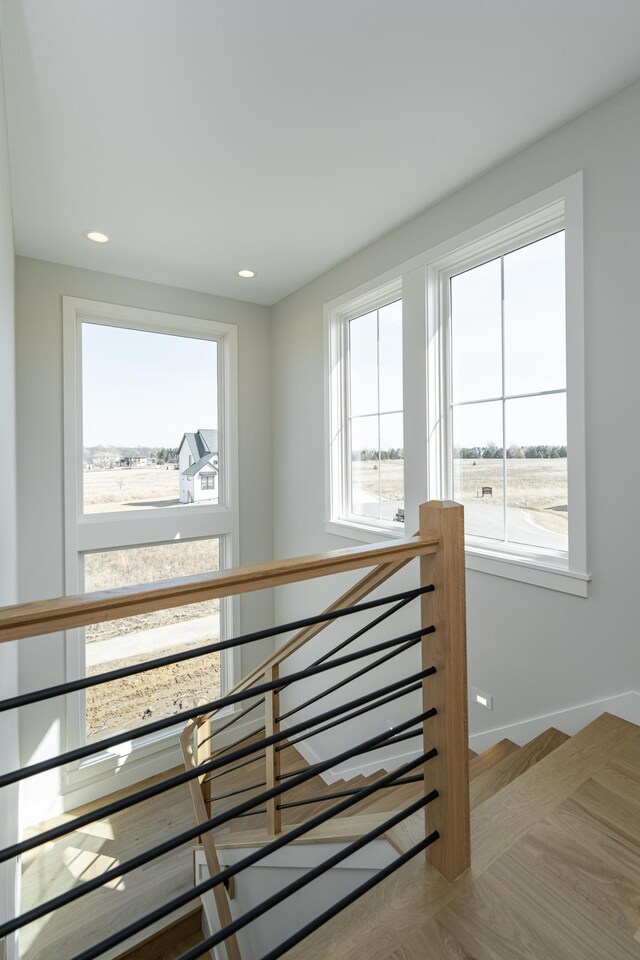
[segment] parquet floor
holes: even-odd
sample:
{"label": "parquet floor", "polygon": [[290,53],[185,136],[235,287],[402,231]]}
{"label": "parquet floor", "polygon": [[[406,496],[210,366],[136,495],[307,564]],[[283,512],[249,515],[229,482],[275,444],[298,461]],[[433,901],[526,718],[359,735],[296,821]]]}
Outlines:
{"label": "parquet floor", "polygon": [[524,960],[638,960],[640,956],[640,728],[606,714],[475,808],[472,814],[472,869],[452,885],[447,884],[418,857],[286,956],[288,960]]}
{"label": "parquet floor", "polygon": [[[471,762],[473,870],[450,886],[419,856],[290,953],[287,960],[594,960],[640,960],[640,728],[606,715],[570,740],[552,729],[522,749],[506,740]],[[192,811],[186,786],[75,833],[24,858],[22,902],[23,910],[77,884],[192,825]],[[164,900],[193,886],[192,848],[189,844],[25,928],[21,942],[21,960],[67,960],[123,923],[145,914]],[[410,801],[422,788],[418,783],[378,793],[353,811],[364,824]],[[241,843],[264,833],[264,814],[240,819],[216,832],[219,845]],[[215,796],[249,787],[260,791],[264,772],[257,762],[215,782]],[[346,786],[341,783],[328,787],[315,776],[287,799],[317,798]],[[326,806],[327,801],[320,800],[284,811],[284,825],[298,823]],[[148,943],[126,956],[138,960],[170,960],[171,955]],[[294,748],[283,751],[283,771],[306,768],[306,763]],[[395,844],[399,850],[422,830],[420,814]],[[216,812],[234,805],[236,798],[217,799]],[[193,924],[193,902],[180,915],[185,923]],[[106,960],[125,954],[121,946],[105,956]],[[348,786],[360,786],[371,781],[361,776]],[[350,823],[355,832],[359,821],[355,815]]]}

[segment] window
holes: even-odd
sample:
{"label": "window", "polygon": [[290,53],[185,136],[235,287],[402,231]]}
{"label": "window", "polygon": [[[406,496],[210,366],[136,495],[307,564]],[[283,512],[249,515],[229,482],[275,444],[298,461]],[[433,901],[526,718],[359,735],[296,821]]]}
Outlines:
{"label": "window", "polygon": [[564,231],[559,231],[462,272],[450,274],[448,287],[449,311],[450,372],[447,380],[449,453],[449,485],[453,499],[464,503],[467,539],[480,543],[501,544],[504,549],[533,548],[566,558],[568,550],[568,520]]}
{"label": "window", "polygon": [[[236,563],[237,521],[236,330],[231,325],[64,297],[65,391],[65,468],[66,588],[68,593],[106,589],[218,570]],[[71,746],[140,725],[146,717],[167,717],[205,698],[212,699],[233,684],[234,654],[210,656],[90,690],[69,701],[68,741]],[[67,638],[68,679],[214,641],[232,629],[233,602],[210,602],[70,631]],[[150,742],[134,742],[130,751],[141,758],[173,742],[176,733],[170,731]],[[113,756],[95,761],[113,764]]]}
{"label": "window", "polygon": [[402,301],[399,284],[393,284],[368,296],[343,305],[331,317],[335,349],[334,382],[337,402],[333,409],[333,479],[331,487],[332,521],[357,525],[362,529],[400,529],[404,500],[403,377]]}
{"label": "window", "polygon": [[[582,174],[576,174],[396,267],[386,275],[324,306],[327,329],[327,531],[368,541],[404,532],[417,529],[419,503],[427,499],[456,499],[465,505],[467,568],[580,595],[587,596],[585,471]],[[402,327],[385,339],[383,315],[397,304],[402,310]]]}
{"label": "window", "polygon": [[188,468],[194,465],[194,454],[202,470],[207,459],[218,458],[219,345],[216,339],[190,337],[163,330],[139,330],[96,321],[92,318],[80,320],[83,457],[91,461],[94,469],[82,472],[83,514],[106,514],[154,508],[163,510],[193,501],[188,498]]}

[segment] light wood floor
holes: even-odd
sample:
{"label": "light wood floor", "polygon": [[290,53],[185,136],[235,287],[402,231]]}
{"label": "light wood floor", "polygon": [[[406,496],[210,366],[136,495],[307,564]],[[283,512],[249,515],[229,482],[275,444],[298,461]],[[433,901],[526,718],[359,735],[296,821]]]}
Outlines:
{"label": "light wood floor", "polygon": [[[571,740],[551,729],[523,748],[506,740],[471,761],[473,870],[451,886],[418,857],[288,955],[288,960],[573,960],[640,960],[640,728],[605,715]],[[23,909],[71,887],[194,823],[187,788],[177,788],[140,807],[93,825],[27,857],[23,868]],[[21,960],[66,960],[112,931],[115,925],[137,918],[193,884],[191,844],[25,929]],[[409,803],[422,789],[418,783],[379,793],[352,810],[342,823],[344,839],[359,835],[391,811]],[[264,815],[240,819],[216,833],[218,845],[254,845],[264,834]],[[263,780],[263,765],[257,762],[215,782],[215,794],[256,786]],[[128,954],[121,946],[105,956],[141,960],[168,960],[177,955],[146,935],[147,942]],[[425,835],[421,813],[388,836],[400,852]],[[316,797],[346,787],[343,782],[328,787],[316,776],[285,799]],[[285,828],[313,815],[328,804],[323,800],[282,812]],[[283,752],[283,771],[307,766],[294,747]],[[179,914],[192,930],[194,901]],[[216,813],[238,801],[230,798],[216,800]],[[376,779],[359,777],[347,785],[357,787]],[[316,839],[333,839],[335,828],[323,835],[321,829]],[[181,946],[198,940],[196,931]]]}
{"label": "light wood floor", "polygon": [[[26,856],[23,863],[21,905],[23,911],[81,883],[148,848],[158,841],[193,826],[193,817],[187,787],[178,787],[138,807],[90,825]],[[114,931],[114,923],[123,926],[157,907],[161,902],[190,888],[193,884],[192,845],[187,845],[47,916],[25,927],[21,933],[21,960],[67,960]],[[99,804],[95,803],[49,821],[29,833],[53,826]],[[103,956],[109,958],[122,955],[125,949],[121,946]],[[192,903],[172,919],[186,914],[198,904]]]}
{"label": "light wood floor", "polygon": [[563,744],[480,804],[472,812],[472,870],[450,886],[419,856],[287,955],[287,960],[516,960],[627,960],[640,958],[640,728],[606,715]]}
{"label": "light wood floor", "polygon": [[[74,887],[193,825],[193,811],[187,786],[182,786],[105,820],[87,826],[54,843],[29,853],[23,859],[21,906],[23,911]],[[114,931],[114,921],[123,926],[143,916],[168,899],[193,887],[193,843],[183,846],[114,882],[23,928],[21,935],[21,960],[67,960]],[[256,787],[237,797],[215,800],[215,814],[220,813],[263,789],[264,763],[256,762],[215,781],[215,795]],[[192,901],[166,921],[161,921],[134,939],[103,954],[104,960],[130,956],[127,949],[136,944],[135,960],[162,960],[170,954],[153,953],[153,945],[139,946],[171,922],[186,921],[198,902]],[[243,834],[265,836],[266,816],[256,815],[237,820],[215,832],[220,842]],[[283,799],[297,800],[319,796],[346,787],[343,781],[329,788],[319,777],[314,777]],[[394,809],[418,789],[410,785],[368,802],[372,813],[377,809]],[[323,801],[282,811],[284,827],[301,822],[332,803]],[[31,835],[66,821],[104,803],[104,799],[40,824],[27,832]],[[282,772],[307,768],[307,764],[293,746],[282,752]],[[138,784],[135,790],[157,782],[184,768],[180,768]],[[131,792],[132,788],[105,799],[110,800]],[[369,780],[358,778],[355,787]]]}

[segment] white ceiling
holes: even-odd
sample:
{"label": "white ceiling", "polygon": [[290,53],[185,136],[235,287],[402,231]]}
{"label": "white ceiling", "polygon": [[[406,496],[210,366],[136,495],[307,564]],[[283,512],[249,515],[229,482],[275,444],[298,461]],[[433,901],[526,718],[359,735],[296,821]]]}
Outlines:
{"label": "white ceiling", "polygon": [[[3,35],[17,251],[23,255],[270,304],[528,144],[640,76],[640,3],[636,0],[4,0]],[[108,232],[114,241],[100,248],[81,236],[89,228]],[[259,271],[256,280],[240,281],[234,271],[247,266]]]}

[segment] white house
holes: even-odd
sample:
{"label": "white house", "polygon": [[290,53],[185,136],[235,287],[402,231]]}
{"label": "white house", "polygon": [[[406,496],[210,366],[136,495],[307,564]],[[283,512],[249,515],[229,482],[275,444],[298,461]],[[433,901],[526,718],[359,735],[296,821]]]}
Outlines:
{"label": "white house", "polygon": [[196,432],[184,434],[178,449],[178,467],[180,475],[180,503],[189,503],[218,500],[218,431],[214,429],[200,429]]}

